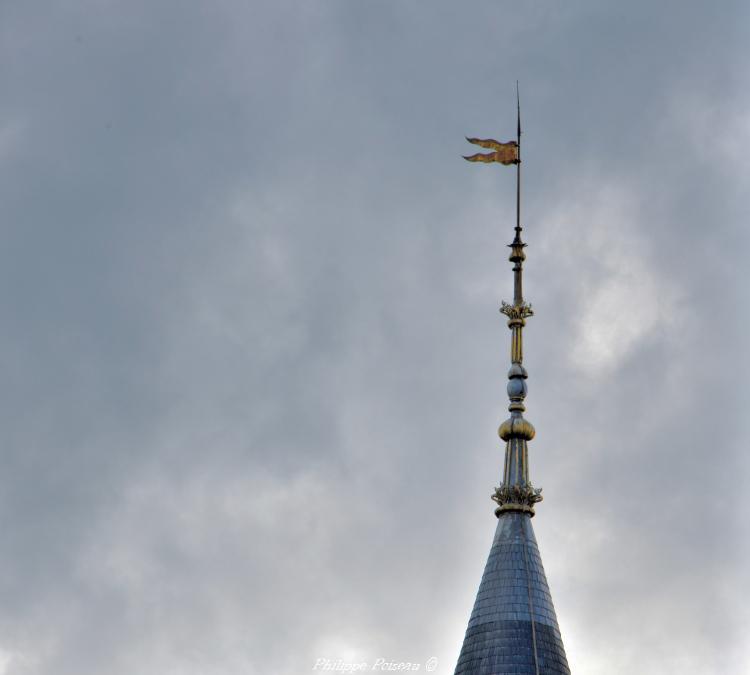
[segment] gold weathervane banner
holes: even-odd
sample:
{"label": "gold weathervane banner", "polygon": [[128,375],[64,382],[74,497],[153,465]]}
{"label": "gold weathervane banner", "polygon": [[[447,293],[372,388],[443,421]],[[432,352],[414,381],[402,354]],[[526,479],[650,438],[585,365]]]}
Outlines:
{"label": "gold weathervane banner", "polygon": [[519,162],[518,151],[518,143],[513,141],[502,143],[492,139],[467,138],[467,141],[478,146],[494,150],[495,152],[483,154],[479,153],[469,156],[463,156],[466,161],[488,163],[495,162],[507,165],[517,164]]}

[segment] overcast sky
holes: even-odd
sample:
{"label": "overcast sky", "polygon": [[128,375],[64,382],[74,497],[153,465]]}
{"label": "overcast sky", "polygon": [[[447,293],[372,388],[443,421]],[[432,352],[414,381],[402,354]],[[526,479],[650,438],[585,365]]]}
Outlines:
{"label": "overcast sky", "polygon": [[520,79],[524,130],[525,294],[536,310],[526,329],[527,417],[538,429],[530,448],[532,480],[546,495],[533,521],[574,675],[750,674],[748,463],[748,194],[750,190],[750,11],[746,2],[347,0],[6,2],[0,15],[0,675],[296,675],[311,672],[317,659],[421,662],[436,656],[439,674],[452,674],[496,524],[490,495],[499,481],[504,452],[495,430],[506,415],[509,332],[496,309],[513,295],[506,245],[512,237],[515,186],[512,168],[467,164],[465,134],[511,140],[515,129],[515,80]]}

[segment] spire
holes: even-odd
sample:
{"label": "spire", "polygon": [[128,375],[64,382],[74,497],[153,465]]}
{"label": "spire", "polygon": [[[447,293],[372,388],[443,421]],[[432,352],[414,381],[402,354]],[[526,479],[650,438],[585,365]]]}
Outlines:
{"label": "spire", "polygon": [[513,263],[514,283],[513,304],[502,302],[500,312],[508,317],[508,326],[511,331],[511,365],[508,375],[507,391],[510,401],[509,409],[510,417],[499,426],[499,436],[506,444],[503,480],[491,498],[499,505],[495,511],[497,516],[504,512],[519,511],[534,515],[534,504],[542,500],[541,489],[535,489],[529,479],[528,456],[528,442],[534,438],[535,430],[532,424],[523,418],[524,402],[527,392],[526,380],[529,375],[523,365],[523,330],[527,318],[533,315],[532,307],[524,301],[522,281],[525,243],[521,239],[522,230],[520,216],[521,158],[521,140],[520,99],[517,82],[517,175],[515,237],[509,246],[511,250],[509,260]]}
{"label": "spire", "polygon": [[472,143],[495,150],[495,153],[474,155],[465,159],[474,162],[516,164],[517,192],[515,236],[509,247],[514,276],[513,304],[503,302],[500,310],[507,318],[511,332],[510,367],[508,374],[509,418],[500,425],[499,436],[506,443],[503,477],[492,498],[496,503],[497,527],[455,671],[455,675],[571,675],[531,521],[535,504],[541,500],[541,489],[535,489],[529,480],[528,443],[536,435],[533,425],[524,418],[527,372],[523,365],[523,329],[528,318],[533,315],[531,305],[524,301],[522,278],[525,257],[520,214],[521,156],[520,98],[517,84],[517,140],[504,144],[493,140],[467,139]]}

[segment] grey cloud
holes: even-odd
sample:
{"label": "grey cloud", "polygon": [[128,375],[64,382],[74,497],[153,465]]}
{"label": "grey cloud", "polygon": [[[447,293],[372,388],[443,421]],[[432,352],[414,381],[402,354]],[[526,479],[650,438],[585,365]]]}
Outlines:
{"label": "grey cloud", "polygon": [[721,673],[745,671],[747,523],[745,295],[748,110],[744,6],[573,4],[454,3],[122,3],[90,1],[54,6],[7,3],[0,18],[3,105],[0,121],[2,422],[0,512],[5,537],[0,564],[0,674],[307,673],[319,657],[424,661],[435,654],[444,673],[452,672],[494,527],[490,494],[503,462],[495,429],[504,416],[508,336],[496,308],[510,293],[510,267],[505,260],[513,213],[513,174],[464,164],[465,134],[512,135],[514,81],[521,79],[524,117],[524,219],[529,243],[526,291],[537,312],[527,330],[533,480],[546,489],[535,526],[571,664],[575,673]]}

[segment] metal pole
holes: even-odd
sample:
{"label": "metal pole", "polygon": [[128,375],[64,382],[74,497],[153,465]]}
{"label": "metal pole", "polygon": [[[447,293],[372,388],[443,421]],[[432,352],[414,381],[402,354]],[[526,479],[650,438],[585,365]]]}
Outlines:
{"label": "metal pole", "polygon": [[[517,166],[517,198],[515,238],[514,243],[521,244],[520,204],[521,176],[521,135],[520,112],[520,98],[518,84],[517,80]],[[522,261],[516,261],[514,268],[514,303],[517,307],[523,304],[523,299],[522,280],[521,276],[522,272]]]}

